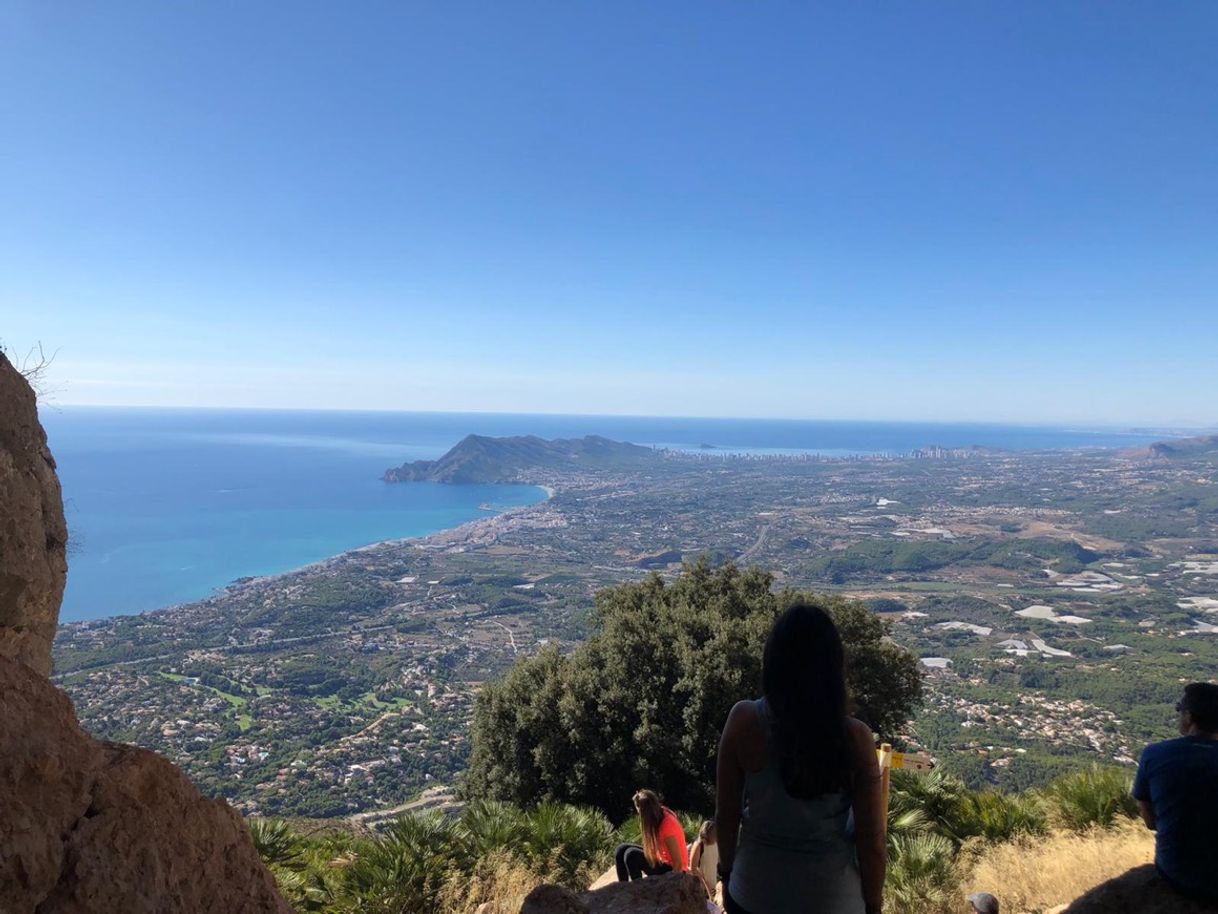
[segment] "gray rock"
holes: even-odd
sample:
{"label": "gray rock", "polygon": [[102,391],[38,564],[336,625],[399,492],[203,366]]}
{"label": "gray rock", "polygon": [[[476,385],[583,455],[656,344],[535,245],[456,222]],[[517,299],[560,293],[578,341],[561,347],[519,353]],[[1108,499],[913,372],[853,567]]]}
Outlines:
{"label": "gray rock", "polygon": [[1207,905],[1187,899],[1177,893],[1158,873],[1153,865],[1145,865],[1128,871],[1094,888],[1065,907],[1064,914],[1215,914],[1218,910],[1218,904]]}
{"label": "gray rock", "polygon": [[555,886],[542,886],[527,895],[520,914],[706,914],[707,894],[701,880],[689,873],[683,873],[644,879],[626,883],[617,883],[579,895]]}

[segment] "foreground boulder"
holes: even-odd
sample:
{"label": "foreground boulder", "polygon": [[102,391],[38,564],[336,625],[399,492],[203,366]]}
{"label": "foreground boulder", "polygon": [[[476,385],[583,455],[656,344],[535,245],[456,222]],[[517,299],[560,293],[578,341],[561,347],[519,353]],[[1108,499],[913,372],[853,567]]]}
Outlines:
{"label": "foreground boulder", "polygon": [[519,914],[706,914],[707,894],[701,881],[690,873],[654,877],[627,883],[617,883],[595,890],[579,894],[554,886],[542,886],[532,891],[525,900]]}
{"label": "foreground boulder", "polygon": [[1182,897],[1160,876],[1153,865],[1145,865],[1131,870],[1094,888],[1064,908],[1062,914],[1215,914],[1218,910],[1218,904],[1207,905]]}
{"label": "foreground boulder", "polygon": [[45,675],[51,671],[51,647],[67,574],[66,554],[67,534],[60,487],[44,431],[38,420],[34,393],[25,379],[0,352],[0,656],[16,657]]}
{"label": "foreground boulder", "polygon": [[0,839],[0,909],[7,914],[45,914],[211,912],[291,912],[258,856],[241,817],[223,801],[205,799],[177,767],[148,750],[96,741],[79,727],[68,697],[23,663],[0,657]]}

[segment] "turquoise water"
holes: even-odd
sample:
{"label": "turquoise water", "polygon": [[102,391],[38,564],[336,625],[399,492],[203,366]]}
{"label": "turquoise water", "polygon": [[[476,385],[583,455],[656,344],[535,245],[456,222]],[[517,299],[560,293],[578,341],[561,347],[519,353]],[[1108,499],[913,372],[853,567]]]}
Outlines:
{"label": "turquoise water", "polygon": [[410,457],[431,457],[443,452],[444,446],[394,445],[330,435],[246,431],[239,420],[235,429],[190,427],[195,423],[163,414],[65,410],[43,416],[60,471],[70,532],[69,578],[60,621],[72,621],[133,613],[201,598],[239,577],[281,572],[375,542],[429,534],[488,516],[507,507],[531,504],[545,498],[543,490],[529,486],[446,486],[424,483],[387,485],[378,478],[387,467]]}
{"label": "turquoise water", "polygon": [[281,572],[377,541],[425,535],[489,515],[483,504],[499,509],[538,502],[545,493],[530,486],[446,486],[423,483],[388,485],[379,480],[384,470],[405,461],[437,457],[467,434],[505,435],[534,434],[549,438],[599,434],[616,439],[696,450],[705,443],[727,451],[769,453],[902,453],[929,445],[956,446],[981,445],[1016,449],[1131,446],[1162,437],[1111,430],[1072,430],[989,425],[404,413],[51,408],[42,414],[59,467],[71,536],[69,582],[60,619],[70,621],[139,612],[203,597],[238,578]]}

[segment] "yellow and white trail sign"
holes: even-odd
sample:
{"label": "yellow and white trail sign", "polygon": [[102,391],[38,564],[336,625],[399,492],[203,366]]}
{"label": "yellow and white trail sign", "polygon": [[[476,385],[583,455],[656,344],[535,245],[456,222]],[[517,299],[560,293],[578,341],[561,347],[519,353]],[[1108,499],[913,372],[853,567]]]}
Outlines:
{"label": "yellow and white trail sign", "polygon": [[907,753],[894,751],[891,755],[889,768],[896,770],[905,770],[917,773],[927,773],[935,767],[933,759],[926,753]]}
{"label": "yellow and white trail sign", "polygon": [[934,767],[934,760],[926,753],[907,753],[894,751],[889,743],[883,743],[876,749],[881,778],[882,804],[886,811],[889,805],[890,787],[890,774],[892,770],[904,770],[919,774],[929,773]]}

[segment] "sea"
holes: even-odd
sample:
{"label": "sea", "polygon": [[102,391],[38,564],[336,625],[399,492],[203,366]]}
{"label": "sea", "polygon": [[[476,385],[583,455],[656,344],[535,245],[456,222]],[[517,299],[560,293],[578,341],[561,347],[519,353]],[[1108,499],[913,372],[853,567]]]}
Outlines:
{"label": "sea", "polygon": [[542,488],[518,485],[385,484],[380,477],[386,469],[412,460],[437,458],[467,434],[577,437],[592,434],[640,444],[711,453],[859,455],[902,454],[927,446],[964,447],[975,445],[1016,450],[1130,447],[1164,437],[1153,432],[998,425],[390,412],[51,407],[41,414],[59,470],[70,534],[68,583],[60,619],[67,622],[137,613],[203,598],[239,578],[280,573],[376,542],[427,535],[546,498]]}

